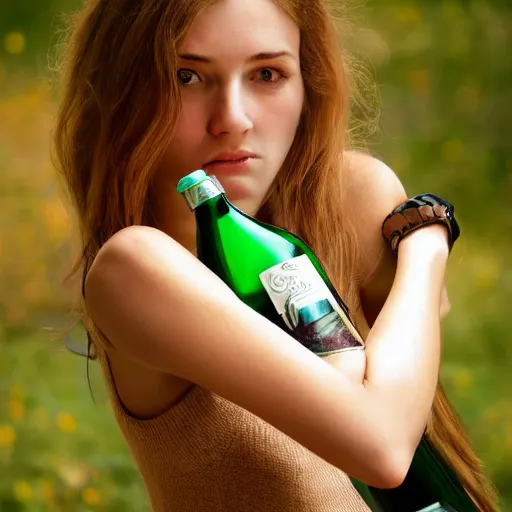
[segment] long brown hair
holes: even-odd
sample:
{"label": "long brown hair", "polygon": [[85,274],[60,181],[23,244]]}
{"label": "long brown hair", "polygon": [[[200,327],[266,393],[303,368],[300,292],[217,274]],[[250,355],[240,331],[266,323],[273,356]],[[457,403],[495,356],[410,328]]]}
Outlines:
{"label": "long brown hair", "polygon": [[[180,105],[177,72],[177,49],[195,16],[217,0],[87,0],[84,8],[72,18],[67,42],[59,70],[62,85],[60,106],[54,136],[54,161],[67,187],[76,212],[81,236],[82,252],[71,273],[87,272],[101,246],[117,231],[131,224],[151,224],[151,214],[148,191],[153,171],[168,141],[172,136]],[[297,233],[314,249],[350,307],[358,308],[356,264],[358,258],[355,231],[343,209],[343,150],[349,146],[350,85],[352,81],[347,59],[339,44],[339,25],[322,0],[275,0],[289,13],[301,30],[301,64],[306,94],[304,110],[295,139],[284,164],[263,203],[259,216]],[[493,489],[485,476],[460,423],[440,388],[436,395],[428,434],[433,443],[453,467],[481,510],[489,512],[498,510]]]}

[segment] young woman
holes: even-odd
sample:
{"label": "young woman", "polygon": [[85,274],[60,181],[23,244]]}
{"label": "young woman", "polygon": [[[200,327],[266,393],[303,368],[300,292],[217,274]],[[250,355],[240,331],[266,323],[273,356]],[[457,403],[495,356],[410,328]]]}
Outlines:
{"label": "young woman", "polygon": [[[76,18],[63,67],[63,96],[55,134],[56,161],[68,185],[80,224],[84,252],[79,262],[84,278],[84,315],[94,351],[103,369],[117,421],[142,474],[155,511],[367,511],[346,474],[384,489],[401,484],[427,423],[435,445],[447,457],[482,510],[495,510],[492,493],[451,409],[440,391],[434,405],[434,421],[429,421],[437,385],[440,351],[440,318],[450,309],[443,286],[450,239],[445,225],[426,225],[400,240],[396,257],[380,232],[384,218],[408,196],[390,168],[370,157],[350,151],[347,130],[350,94],[347,71],[334,22],[322,0],[90,0]],[[319,358],[246,306],[195,257],[195,219],[175,189],[179,178],[199,168],[217,176],[230,199],[246,213],[289,229],[303,238],[316,252],[347,304],[366,343],[365,350],[340,352]]]}

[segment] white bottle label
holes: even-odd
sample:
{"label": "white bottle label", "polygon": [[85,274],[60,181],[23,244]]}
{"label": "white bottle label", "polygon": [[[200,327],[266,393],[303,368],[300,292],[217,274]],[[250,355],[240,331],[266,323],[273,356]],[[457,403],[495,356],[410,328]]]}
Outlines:
{"label": "white bottle label", "polygon": [[[354,348],[361,348],[365,344],[345,313],[336,300],[307,255],[305,254],[285,261],[268,269],[260,274],[260,279],[278,313],[283,319],[290,330],[294,331],[330,315],[331,325],[334,312],[339,326],[340,321],[346,335],[334,334],[338,341],[331,340],[331,349],[333,349],[332,343],[338,343],[339,347],[336,351]],[[321,334],[316,335],[309,333],[308,338],[312,336],[319,339],[308,344],[317,346],[319,351],[322,347]]]}

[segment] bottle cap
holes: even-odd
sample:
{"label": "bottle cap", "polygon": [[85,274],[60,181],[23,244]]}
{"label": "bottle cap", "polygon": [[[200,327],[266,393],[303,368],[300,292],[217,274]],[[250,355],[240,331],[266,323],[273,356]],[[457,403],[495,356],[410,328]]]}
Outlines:
{"label": "bottle cap", "polygon": [[188,190],[194,186],[197,185],[206,180],[209,179],[208,175],[202,170],[197,170],[187,175],[180,179],[177,186],[177,191],[181,194]]}
{"label": "bottle cap", "polygon": [[209,176],[202,170],[197,170],[185,176],[178,182],[177,191],[183,196],[191,210],[193,210],[205,202],[224,193],[224,190],[221,185],[215,177]]}

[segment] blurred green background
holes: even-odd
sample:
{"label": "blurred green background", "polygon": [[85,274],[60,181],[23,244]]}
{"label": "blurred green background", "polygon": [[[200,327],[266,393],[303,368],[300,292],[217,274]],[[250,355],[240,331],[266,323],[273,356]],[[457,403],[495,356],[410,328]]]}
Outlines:
{"label": "blurred green background", "polygon": [[[448,280],[452,311],[444,322],[444,352],[442,380],[502,496],[502,511],[512,511],[512,402],[511,398],[512,268],[510,263],[512,223],[512,58],[512,16],[507,1],[471,0],[434,1],[368,0],[352,41],[368,57],[376,75],[382,101],[380,131],[371,138],[370,150],[382,157],[400,175],[410,195],[432,191],[455,202],[463,233],[451,256]],[[88,390],[85,359],[67,354],[58,335],[77,289],[75,285],[61,286],[74,253],[74,227],[61,198],[49,157],[50,132],[55,112],[55,95],[48,83],[49,48],[58,44],[62,15],[81,5],[78,0],[3,0],[0,6],[0,512],[31,511],[140,511],[149,509],[140,479],[109,411],[97,364],[89,365],[95,404]]]}

